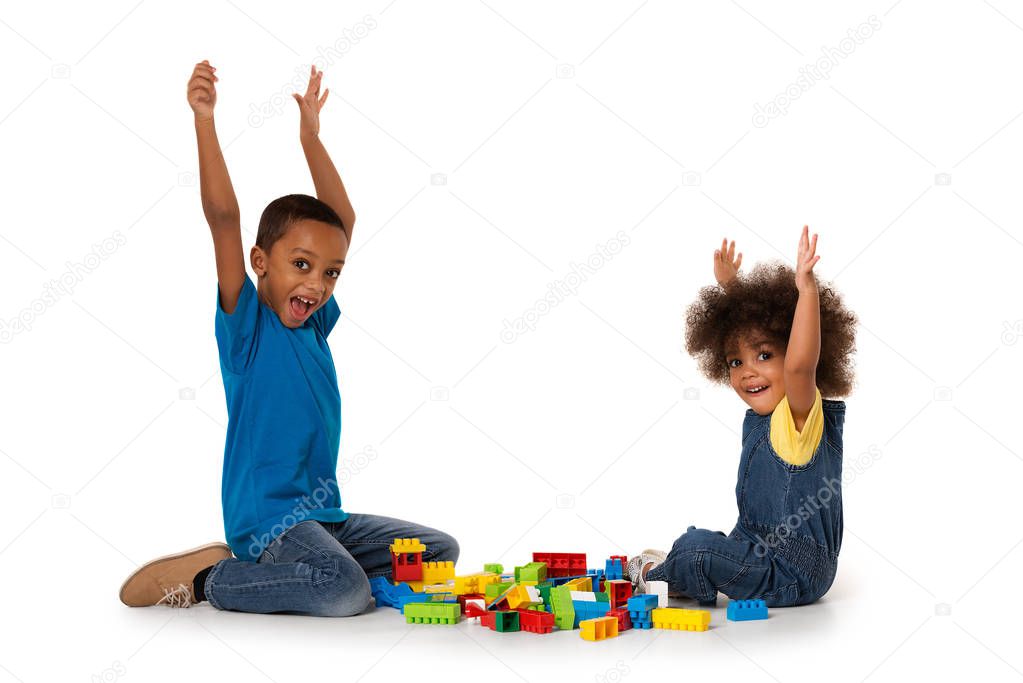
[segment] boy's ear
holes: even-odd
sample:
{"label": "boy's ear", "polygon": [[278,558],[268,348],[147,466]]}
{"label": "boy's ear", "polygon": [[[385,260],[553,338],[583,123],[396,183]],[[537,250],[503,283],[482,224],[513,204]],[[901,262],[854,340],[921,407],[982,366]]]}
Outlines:
{"label": "boy's ear", "polygon": [[268,268],[268,258],[264,251],[259,246],[252,246],[250,253],[250,262],[253,270],[257,275],[260,278],[264,277]]}

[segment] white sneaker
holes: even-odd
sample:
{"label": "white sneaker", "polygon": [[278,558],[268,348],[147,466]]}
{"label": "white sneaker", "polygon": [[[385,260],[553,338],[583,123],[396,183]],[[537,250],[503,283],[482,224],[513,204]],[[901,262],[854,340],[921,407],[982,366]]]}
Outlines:
{"label": "white sneaker", "polygon": [[653,549],[646,549],[640,555],[630,558],[627,564],[626,570],[626,574],[634,586],[634,594],[641,594],[646,593],[647,584],[643,576],[642,568],[648,564],[652,564],[651,569],[652,569],[665,561],[667,556],[665,552]]}

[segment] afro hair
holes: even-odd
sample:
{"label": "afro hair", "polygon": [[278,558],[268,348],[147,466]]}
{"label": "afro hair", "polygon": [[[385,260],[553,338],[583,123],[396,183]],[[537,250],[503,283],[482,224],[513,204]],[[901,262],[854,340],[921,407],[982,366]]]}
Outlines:
{"label": "afro hair", "polygon": [[[782,348],[787,347],[798,297],[794,269],[780,262],[758,263],[748,275],[741,273],[725,286],[708,286],[700,289],[697,299],[688,308],[686,314],[686,348],[688,353],[697,359],[700,371],[713,383],[730,385],[730,374],[726,359],[726,350],[732,342],[758,331]],[[853,384],[853,366],[851,357],[855,350],[855,328],[858,321],[856,314],[845,307],[840,295],[830,284],[818,282],[820,305],[821,350],[816,372],[816,383],[823,397],[837,398],[850,395]]]}

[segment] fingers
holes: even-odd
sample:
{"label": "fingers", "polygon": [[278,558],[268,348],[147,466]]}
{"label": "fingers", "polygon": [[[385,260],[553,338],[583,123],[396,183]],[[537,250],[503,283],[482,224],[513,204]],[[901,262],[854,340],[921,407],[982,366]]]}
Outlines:
{"label": "fingers", "polygon": [[326,101],[329,94],[329,89],[330,88],[326,89],[322,98],[319,102],[319,107],[322,108]]}
{"label": "fingers", "polygon": [[742,253],[740,252],[734,264],[735,269],[737,270],[740,268],[742,260]]}

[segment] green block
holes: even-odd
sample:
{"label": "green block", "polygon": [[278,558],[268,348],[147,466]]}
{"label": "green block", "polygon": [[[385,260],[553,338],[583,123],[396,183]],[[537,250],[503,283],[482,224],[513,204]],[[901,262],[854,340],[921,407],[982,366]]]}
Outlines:
{"label": "green block", "polygon": [[503,572],[503,564],[484,564],[484,572],[499,574]]}
{"label": "green block", "polygon": [[497,598],[502,593],[513,585],[514,585],[514,582],[507,582],[505,583],[494,583],[488,584],[485,588],[485,595],[487,599]]}
{"label": "green block", "polygon": [[570,593],[570,589],[567,586],[564,585],[553,588],[550,594],[552,608],[555,618],[555,623],[558,628],[564,630],[573,630],[575,621],[575,614]]}
{"label": "green block", "polygon": [[537,587],[542,599],[545,606],[550,609],[551,604],[550,599],[551,591],[553,587],[550,583],[544,582],[545,583],[538,584]]}
{"label": "green block", "polygon": [[454,624],[458,622],[460,615],[460,605],[456,603],[409,603],[404,606],[406,623],[443,624]]}
{"label": "green block", "polygon": [[534,581],[538,583],[542,582],[546,580],[546,574],[547,570],[546,563],[538,562],[532,562],[520,567],[515,567],[515,575],[516,581]]}
{"label": "green block", "polygon": [[609,602],[609,597],[607,591],[603,592],[595,592],[596,600],[600,602]]}
{"label": "green block", "polygon": [[516,632],[520,630],[519,612],[515,611],[500,611],[495,613],[495,630],[499,632]]}

